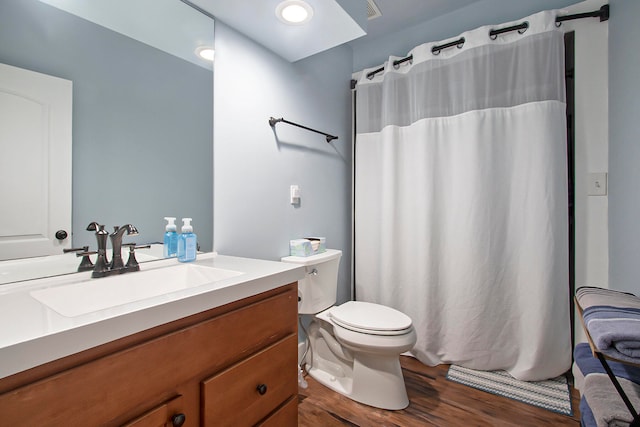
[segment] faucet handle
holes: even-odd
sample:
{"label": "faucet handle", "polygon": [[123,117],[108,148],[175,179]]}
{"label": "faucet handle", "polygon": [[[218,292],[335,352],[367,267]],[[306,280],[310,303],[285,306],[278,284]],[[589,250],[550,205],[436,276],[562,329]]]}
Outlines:
{"label": "faucet handle", "polygon": [[139,271],[140,269],[139,264],[135,256],[135,249],[146,249],[151,247],[151,245],[146,245],[136,246],[136,243],[126,243],[121,246],[129,246],[129,255],[128,260],[125,266],[127,271]]}
{"label": "faucet handle", "polygon": [[81,262],[77,269],[78,272],[88,271],[94,269],[94,265],[91,260],[89,256],[99,253],[96,251],[88,251],[89,247],[84,245],[82,248],[75,248],[62,250],[65,252],[76,252],[77,257],[83,256]]}
{"label": "faucet handle", "polygon": [[122,246],[126,246],[130,247],[130,252],[134,251],[136,249],[147,249],[151,248],[151,245],[149,244],[137,246],[137,243],[123,243]]}
{"label": "faucet handle", "polygon": [[95,231],[97,235],[98,234],[108,234],[108,232],[104,230],[105,226],[98,223],[94,221],[89,224],[86,229],[88,231]]}
{"label": "faucet handle", "polygon": [[63,249],[63,253],[76,252],[86,252],[89,250],[89,246],[84,246],[80,248],[67,248]]}
{"label": "faucet handle", "polygon": [[100,225],[97,222],[93,221],[87,226],[86,230],[89,231],[98,231]]}

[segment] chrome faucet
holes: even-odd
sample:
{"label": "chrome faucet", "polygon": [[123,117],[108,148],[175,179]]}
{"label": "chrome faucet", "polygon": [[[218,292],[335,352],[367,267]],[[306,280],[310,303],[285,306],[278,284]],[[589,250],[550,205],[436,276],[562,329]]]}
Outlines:
{"label": "chrome faucet", "polygon": [[[88,251],[88,247],[85,247],[83,252],[76,255],[86,257],[89,255],[97,254],[96,262],[93,266],[92,278],[105,277],[114,274],[120,274],[129,271],[138,271],[139,267],[135,256],[134,249],[149,248],[149,245],[143,246],[135,246],[135,243],[125,244],[130,247],[129,260],[125,266],[122,259],[121,250],[123,245],[121,241],[126,231],[126,235],[138,235],[138,230],[133,225],[127,224],[121,227],[115,226],[112,235],[105,230],[105,226],[101,225],[96,222],[91,222],[87,228],[88,231],[94,231],[95,233],[98,247],[97,251]],[[110,263],[107,258],[107,241],[109,237],[111,239],[112,251],[112,260]]]}
{"label": "chrome faucet", "polygon": [[[97,256],[92,275],[92,277],[103,277],[107,275],[109,268],[109,262],[106,253],[106,249],[108,237],[108,232],[104,229],[105,225],[101,225],[96,222],[91,222],[87,227],[87,231],[95,231],[97,243]],[[79,256],[83,254],[78,254]]]}
{"label": "chrome faucet", "polygon": [[121,227],[114,226],[114,232],[110,236],[112,248],[112,261],[110,267],[112,271],[125,272],[121,253],[122,243],[122,239],[125,232],[129,235],[137,235],[138,231],[135,226],[130,224],[126,224]]}

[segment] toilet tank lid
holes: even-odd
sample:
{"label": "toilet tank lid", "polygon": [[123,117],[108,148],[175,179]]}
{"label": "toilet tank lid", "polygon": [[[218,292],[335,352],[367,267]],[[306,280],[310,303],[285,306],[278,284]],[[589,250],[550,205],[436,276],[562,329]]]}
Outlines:
{"label": "toilet tank lid", "polygon": [[312,255],[307,257],[289,256],[281,258],[281,262],[293,263],[307,266],[317,264],[331,260],[336,259],[341,257],[342,252],[339,250],[330,249],[326,249],[326,251],[322,253],[316,255]]}

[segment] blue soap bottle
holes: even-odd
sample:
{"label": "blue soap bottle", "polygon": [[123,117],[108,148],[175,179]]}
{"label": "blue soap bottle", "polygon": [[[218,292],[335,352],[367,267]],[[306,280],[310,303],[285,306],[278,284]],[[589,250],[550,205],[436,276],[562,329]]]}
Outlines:
{"label": "blue soap bottle", "polygon": [[181,229],[181,233],[178,237],[178,246],[177,253],[178,261],[183,262],[188,262],[196,260],[197,244],[197,236],[193,232],[193,228],[191,225],[192,218],[182,218],[183,224]]}
{"label": "blue soap bottle", "polygon": [[163,245],[163,254],[165,258],[177,257],[177,253],[178,235],[176,231],[175,217],[167,217],[163,218],[167,221],[167,226],[166,224]]}

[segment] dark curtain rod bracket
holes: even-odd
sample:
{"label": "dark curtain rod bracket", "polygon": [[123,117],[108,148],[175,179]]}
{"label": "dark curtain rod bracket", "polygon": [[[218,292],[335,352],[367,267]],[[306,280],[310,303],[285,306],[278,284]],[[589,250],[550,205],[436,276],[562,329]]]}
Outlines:
{"label": "dark curtain rod bracket", "polygon": [[[610,9],[608,4],[602,6],[599,10],[590,12],[556,17],[556,25],[559,26],[565,21],[586,18],[596,17],[600,19],[600,22],[607,21],[609,18]],[[500,29],[491,29],[489,32],[489,37],[494,40],[501,34],[513,31],[519,31],[522,35],[529,27],[529,23],[526,21],[520,24]],[[463,36],[462,38],[439,46],[433,46],[431,50],[433,55],[438,55],[441,50],[456,46],[460,49],[464,44],[465,40]],[[414,58],[411,54],[410,56],[394,61],[392,65],[396,68],[401,64]],[[370,80],[377,74],[384,71],[385,67],[383,66],[368,73],[366,77]]]}
{"label": "dark curtain rod bracket", "polygon": [[572,15],[558,16],[556,19],[556,24],[560,24],[564,21],[586,18],[595,17],[599,18],[601,22],[607,21],[610,16],[610,6],[607,4],[602,6],[599,10],[585,13],[574,14]]}
{"label": "dark curtain rod bracket", "polygon": [[284,119],[285,118],[277,118],[271,117],[269,120],[269,125],[275,129],[276,123],[281,122],[295,126],[309,131],[324,135],[326,138],[327,143],[329,143],[333,140],[338,139],[338,136],[336,136],[323,132],[301,125]]}

